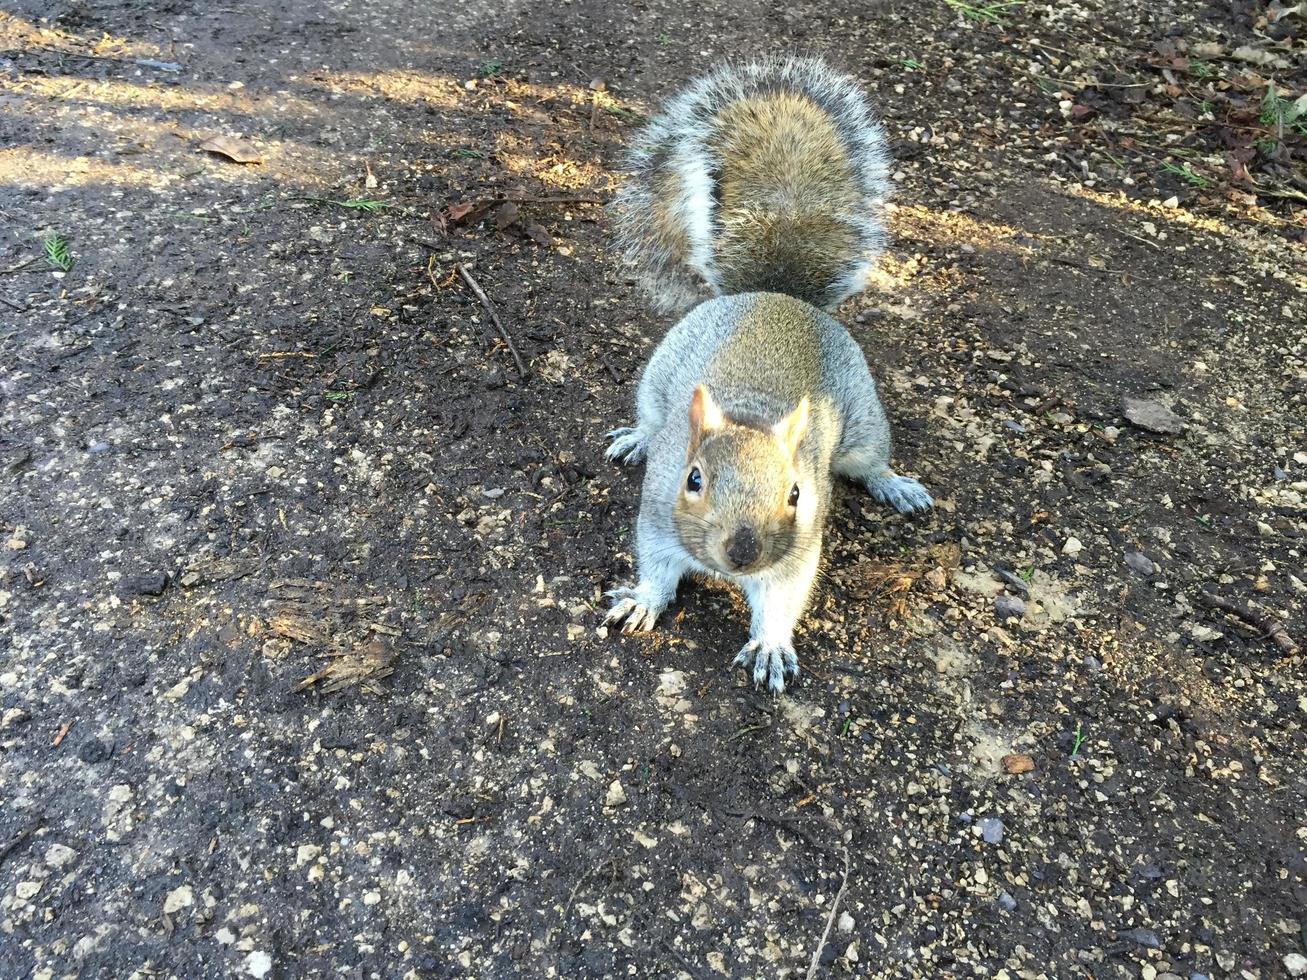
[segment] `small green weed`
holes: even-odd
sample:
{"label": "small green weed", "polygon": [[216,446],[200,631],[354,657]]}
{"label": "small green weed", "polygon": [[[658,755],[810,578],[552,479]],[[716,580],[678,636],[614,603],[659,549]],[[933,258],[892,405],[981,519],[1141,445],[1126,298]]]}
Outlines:
{"label": "small green weed", "polygon": [[328,401],[335,402],[343,402],[353,400],[355,396],[355,392],[351,391],[330,391],[325,393],[325,397]]}
{"label": "small green weed", "polygon": [[477,70],[478,77],[483,78],[489,78],[500,75],[503,70],[503,64],[499,59],[493,58],[481,61]]}
{"label": "small green weed", "polygon": [[1254,139],[1254,146],[1261,152],[1263,156],[1270,157],[1275,154],[1280,146],[1280,142],[1275,136],[1265,136]]}
{"label": "small green weed", "polygon": [[1217,74],[1216,69],[1209,63],[1201,61],[1191,61],[1189,64],[1189,72],[1193,75],[1198,78],[1204,79],[1212,77]]}
{"label": "small green weed", "polygon": [[922,64],[913,58],[905,58],[900,61],[901,66],[911,71],[921,70]]}
{"label": "small green weed", "polygon": [[1035,570],[1035,566],[1031,565],[1020,572],[1020,578],[1028,584],[1032,581]]}
{"label": "small green weed", "polygon": [[626,121],[637,124],[645,122],[646,117],[640,113],[620,106],[605,106],[605,111]]}
{"label": "small green weed", "polygon": [[485,159],[485,154],[478,151],[464,148],[461,148],[454,151],[454,156],[469,159]]}
{"label": "small green weed", "polygon": [[366,198],[360,198],[345,200],[338,200],[309,196],[297,196],[291,199],[343,208],[349,210],[356,210],[371,214],[377,213],[394,206],[388,202]]}
{"label": "small green weed", "polygon": [[1214,182],[1209,178],[1194,170],[1190,164],[1186,162],[1181,166],[1165,160],[1161,165],[1165,171],[1183,180],[1195,188],[1206,190],[1214,186]]}
{"label": "small green weed", "polygon": [[1082,728],[1082,724],[1078,722],[1073,737],[1073,744],[1071,754],[1071,758],[1075,758],[1079,756],[1080,751],[1087,737]]}
{"label": "small green weed", "polygon": [[1027,0],[996,0],[996,2],[978,3],[970,3],[965,0],[945,0],[946,4],[966,19],[976,23],[988,23],[1000,26],[1004,25],[1003,16],[1013,8],[1024,5]]}
{"label": "small green weed", "polygon": [[377,213],[391,206],[388,202],[373,199],[361,198],[332,203],[334,203],[343,208],[363,211],[367,213]]}
{"label": "small green weed", "polygon": [[70,271],[75,261],[69,249],[69,242],[56,233],[47,238],[43,242],[45,260],[53,267],[65,272]]}
{"label": "small green weed", "polygon": [[1261,104],[1260,121],[1264,124],[1275,128],[1277,137],[1282,140],[1287,130],[1307,137],[1307,93],[1293,101],[1279,95],[1274,84],[1270,84]]}

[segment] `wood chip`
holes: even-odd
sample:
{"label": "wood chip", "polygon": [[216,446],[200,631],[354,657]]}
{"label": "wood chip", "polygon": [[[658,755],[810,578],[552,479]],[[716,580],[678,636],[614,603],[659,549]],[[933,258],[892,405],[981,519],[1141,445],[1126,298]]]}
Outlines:
{"label": "wood chip", "polygon": [[1016,775],[1033,771],[1036,767],[1033,758],[1027,754],[1013,753],[1002,757],[1001,762],[1005,773]]}

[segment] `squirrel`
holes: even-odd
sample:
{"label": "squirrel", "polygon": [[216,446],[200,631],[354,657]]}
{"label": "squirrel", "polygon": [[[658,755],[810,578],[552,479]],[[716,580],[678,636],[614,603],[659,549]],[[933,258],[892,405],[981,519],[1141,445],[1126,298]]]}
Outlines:
{"label": "squirrel", "polygon": [[752,611],[751,635],[734,662],[752,670],[753,682],[779,694],[799,670],[792,637],[818,575],[834,474],[859,482],[878,500],[908,514],[934,505],[924,486],[890,469],[890,433],[865,357],[851,335],[824,310],[860,289],[884,237],[879,215],[886,165],[883,134],[857,85],[813,59],[779,59],[719,70],[690,87],[649,124],[631,158],[632,181],[618,198],[620,236],[660,309],[692,304],[703,287],[719,295],[696,306],[662,339],[641,376],[636,399],[637,423],[608,432],[610,460],[647,464],[636,531],[637,583],[612,590],[607,620],[629,633],[651,630],[686,574],[727,579],[742,588]]}

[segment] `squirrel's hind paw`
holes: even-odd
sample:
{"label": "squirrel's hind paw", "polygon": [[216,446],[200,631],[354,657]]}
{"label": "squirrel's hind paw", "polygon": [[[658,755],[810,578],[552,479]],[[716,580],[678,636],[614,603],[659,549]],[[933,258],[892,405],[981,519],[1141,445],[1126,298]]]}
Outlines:
{"label": "squirrel's hind paw", "polygon": [[632,465],[642,462],[646,455],[648,439],[638,427],[622,427],[608,432],[605,438],[614,440],[605,453],[609,460]]}
{"label": "squirrel's hind paw", "polygon": [[765,682],[769,690],[774,694],[780,694],[784,691],[786,677],[797,678],[799,671],[797,656],[791,645],[766,645],[756,640],[750,640],[735,657],[734,664],[747,668],[752,664],[752,674],[755,686],[760,686]]}
{"label": "squirrel's hind paw", "polygon": [[622,633],[627,634],[651,631],[664,607],[654,601],[637,587],[621,587],[605,594],[615,601],[603,620],[607,624],[622,624]]}
{"label": "squirrel's hind paw", "polygon": [[868,481],[868,489],[875,500],[892,506],[901,513],[911,513],[931,509],[934,505],[933,499],[928,491],[915,479],[897,475],[892,475]]}

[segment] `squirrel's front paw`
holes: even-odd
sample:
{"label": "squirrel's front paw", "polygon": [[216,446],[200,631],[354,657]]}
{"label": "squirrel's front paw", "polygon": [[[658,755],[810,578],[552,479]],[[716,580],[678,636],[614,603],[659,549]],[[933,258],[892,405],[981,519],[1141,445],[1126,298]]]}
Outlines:
{"label": "squirrel's front paw", "polygon": [[613,624],[622,623],[622,633],[629,634],[652,630],[656,620],[665,607],[649,591],[637,586],[635,587],[623,587],[609,591],[606,595],[615,601],[605,617],[604,624]]}
{"label": "squirrel's front paw", "polygon": [[605,453],[608,459],[617,462],[632,465],[642,462],[646,455],[648,440],[643,431],[637,427],[622,427],[608,432],[605,438],[614,440]]}
{"label": "squirrel's front paw", "polygon": [[868,490],[877,501],[888,504],[901,513],[908,513],[927,510],[933,507],[934,502],[929,492],[917,480],[897,474],[869,481]]}
{"label": "squirrel's front paw", "polygon": [[797,656],[790,644],[769,645],[756,640],[750,640],[739,652],[734,661],[734,665],[748,667],[751,663],[753,667],[752,673],[755,686],[760,686],[765,682],[770,691],[777,695],[783,692],[787,675],[792,678],[797,677],[799,670]]}

